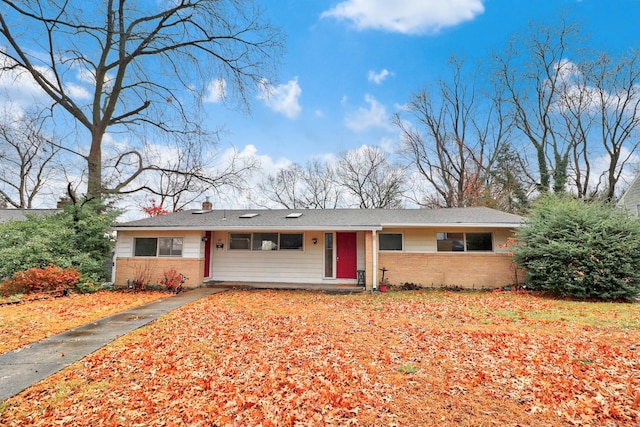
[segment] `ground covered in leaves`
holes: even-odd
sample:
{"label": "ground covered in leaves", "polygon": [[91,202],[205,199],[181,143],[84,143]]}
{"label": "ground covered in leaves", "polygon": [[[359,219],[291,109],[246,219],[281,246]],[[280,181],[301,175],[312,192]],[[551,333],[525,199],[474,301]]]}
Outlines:
{"label": "ground covered in leaves", "polygon": [[19,301],[15,303],[0,305],[0,354],[16,349],[64,331],[96,320],[170,295],[170,293],[155,291],[143,292],[121,291],[102,291],[91,294],[71,294],[65,297],[49,297],[42,295],[38,299]]}
{"label": "ground covered in leaves", "polygon": [[125,337],[0,405],[0,425],[156,426],[522,426],[640,426],[640,305],[555,301],[523,293],[405,292],[345,296],[303,292],[231,291],[192,303]]}

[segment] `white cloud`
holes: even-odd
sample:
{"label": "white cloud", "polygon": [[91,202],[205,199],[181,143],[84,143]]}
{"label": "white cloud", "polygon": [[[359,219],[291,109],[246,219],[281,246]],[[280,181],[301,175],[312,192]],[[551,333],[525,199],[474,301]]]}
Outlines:
{"label": "white cloud", "polygon": [[393,73],[392,73],[386,69],[384,69],[377,73],[371,69],[368,73],[368,79],[369,81],[379,85],[380,84],[389,76],[393,75]]}
{"label": "white cloud", "polygon": [[393,1],[385,0],[344,0],[331,9],[322,13],[321,17],[330,17],[352,21],[358,29],[374,29],[407,34],[417,34],[436,33],[444,28],[453,26],[472,19],[484,12],[483,0],[397,0]]}
{"label": "white cloud", "polygon": [[268,107],[273,110],[282,114],[291,119],[295,118],[301,113],[301,107],[298,100],[302,92],[296,77],[294,80],[290,80],[288,83],[279,85],[275,87],[265,81],[262,82],[262,88],[259,98],[263,100]]}
{"label": "white cloud", "polygon": [[373,96],[367,94],[365,97],[365,101],[369,104],[369,108],[360,107],[355,111],[348,114],[345,118],[345,125],[350,129],[356,131],[362,131],[374,127],[387,129],[391,129],[390,119],[384,106],[377,101]]}
{"label": "white cloud", "polygon": [[225,99],[227,94],[226,90],[227,84],[226,80],[220,78],[214,80],[209,83],[204,99],[205,102],[217,103],[221,102]]}
{"label": "white cloud", "polygon": [[80,100],[86,100],[91,99],[91,95],[89,91],[82,86],[75,84],[68,84],[65,86],[65,90],[70,97]]}

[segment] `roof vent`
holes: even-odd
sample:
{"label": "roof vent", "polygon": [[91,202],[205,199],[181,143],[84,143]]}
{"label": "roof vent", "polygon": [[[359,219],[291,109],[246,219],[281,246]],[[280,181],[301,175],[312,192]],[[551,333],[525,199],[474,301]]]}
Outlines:
{"label": "roof vent", "polygon": [[295,213],[291,213],[287,215],[286,214],[286,218],[298,218],[302,216],[304,214],[297,212]]}
{"label": "roof vent", "polygon": [[239,218],[243,218],[244,219],[249,218],[253,218],[259,215],[257,214],[259,213],[245,213],[247,214],[240,215]]}

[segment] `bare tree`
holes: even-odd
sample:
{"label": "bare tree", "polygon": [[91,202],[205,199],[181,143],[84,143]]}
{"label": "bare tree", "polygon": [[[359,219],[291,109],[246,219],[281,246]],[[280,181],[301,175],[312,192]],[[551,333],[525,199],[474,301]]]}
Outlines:
{"label": "bare tree", "polygon": [[341,153],[338,158],[335,170],[336,183],[345,189],[346,193],[355,200],[353,204],[362,209],[383,208],[387,209],[401,207],[404,194],[404,187],[406,179],[404,168],[398,165],[391,164],[383,152],[377,147],[364,146],[359,149]]}
{"label": "bare tree", "polygon": [[303,186],[304,176],[304,172],[301,166],[296,163],[292,163],[289,167],[281,169],[274,175],[269,175],[264,182],[258,184],[258,188],[263,196],[266,200],[286,209],[306,208],[303,204],[300,193],[304,192]]}
{"label": "bare tree", "polygon": [[46,184],[47,180],[52,173],[52,161],[59,150],[45,134],[43,129],[44,120],[33,112],[28,112],[14,116],[9,112],[5,112],[0,121],[0,171],[0,196],[8,204],[16,208],[32,208],[34,200],[42,191]]}
{"label": "bare tree", "polygon": [[[577,64],[582,64],[581,35],[579,25],[569,22],[563,17],[557,25],[531,24],[528,33],[523,36],[513,38],[508,49],[500,55],[494,55],[498,82],[506,93],[505,102],[510,106],[513,122],[522,137],[533,147],[537,164],[536,185],[539,192],[562,192],[566,191],[571,153],[576,157],[587,152],[575,144],[581,142],[572,138],[581,136],[567,130],[567,115],[563,114],[562,103],[568,87],[567,79],[575,75]],[[575,61],[566,60],[571,53]]]}
{"label": "bare tree", "polygon": [[[61,108],[83,130],[88,140],[88,150],[75,150],[87,163],[87,197],[98,197],[103,194],[124,192],[146,172],[164,170],[161,166],[148,164],[143,154],[144,145],[158,134],[171,133],[176,140],[186,141],[201,135],[195,110],[212,79],[224,79],[230,92],[245,106],[250,95],[269,74],[282,45],[280,33],[263,20],[261,12],[251,0],[181,0],[166,2],[141,2],[129,0],[64,0],[19,2],[0,0],[0,39],[5,47],[0,52],[0,70],[28,73],[51,101],[53,109]],[[109,165],[104,165],[103,146],[107,133],[126,132],[130,143],[113,157],[115,161]],[[124,162],[134,165],[120,180],[107,183],[102,179],[106,167],[118,168]],[[211,186],[217,185],[219,178],[199,169],[194,177]],[[167,172],[187,174],[192,172],[171,170]]]}
{"label": "bare tree", "polygon": [[485,204],[498,188],[491,185],[492,169],[509,135],[510,127],[503,115],[499,95],[482,97],[474,79],[468,80],[463,73],[465,62],[452,58],[452,81],[439,80],[436,90],[425,89],[414,95],[407,108],[410,119],[400,114],[394,115],[394,123],[401,130],[402,142],[401,152],[408,166],[414,167],[420,178],[426,181],[426,188],[420,188],[414,202],[427,207],[461,207]]}
{"label": "bare tree", "polygon": [[335,170],[328,163],[317,160],[312,160],[306,164],[304,177],[305,185],[307,190],[304,195],[304,201],[306,206],[311,209],[336,209],[342,202],[342,196],[343,190],[336,182]]}
{"label": "bare tree", "polygon": [[637,151],[640,141],[640,51],[636,50],[622,56],[618,61],[605,53],[601,55],[590,70],[588,77],[593,89],[593,103],[595,111],[595,120],[594,126],[598,136],[594,140],[599,140],[608,157],[608,164],[606,169],[599,178],[598,184],[603,183],[605,187],[603,197],[608,200],[613,200],[616,195],[616,186],[628,162]]}
{"label": "bare tree", "polygon": [[312,160],[306,164],[305,169],[296,163],[291,164],[288,168],[282,169],[275,175],[268,176],[266,180],[258,185],[258,188],[267,201],[288,209],[335,209],[341,202],[341,190],[335,181],[333,169],[325,163],[318,160]]}

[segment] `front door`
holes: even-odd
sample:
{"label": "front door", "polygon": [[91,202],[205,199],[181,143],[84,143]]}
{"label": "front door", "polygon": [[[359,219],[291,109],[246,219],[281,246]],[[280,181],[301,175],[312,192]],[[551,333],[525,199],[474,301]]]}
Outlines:
{"label": "front door", "polygon": [[357,234],[354,232],[336,232],[336,277],[346,279],[356,279],[357,275]]}
{"label": "front door", "polygon": [[204,278],[209,278],[211,273],[210,274],[211,256],[211,246],[212,232],[207,230],[205,234],[204,261],[204,275],[203,273]]}

